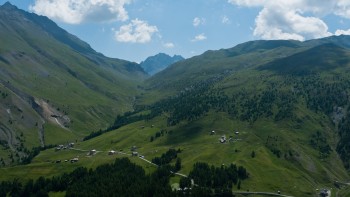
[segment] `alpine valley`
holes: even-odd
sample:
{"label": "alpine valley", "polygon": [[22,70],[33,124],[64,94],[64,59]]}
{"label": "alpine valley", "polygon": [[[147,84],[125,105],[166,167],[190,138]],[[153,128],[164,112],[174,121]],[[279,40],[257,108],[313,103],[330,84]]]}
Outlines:
{"label": "alpine valley", "polygon": [[232,48],[205,52],[200,55],[171,64],[153,65],[148,68],[166,68],[150,77],[138,63],[106,57],[75,36],[62,29],[46,17],[26,12],[6,2],[0,9],[0,182],[0,196],[214,196],[274,195],[279,196],[350,196],[350,190],[350,104],[350,36],[335,36],[301,42],[290,40],[259,40],[240,44]]}

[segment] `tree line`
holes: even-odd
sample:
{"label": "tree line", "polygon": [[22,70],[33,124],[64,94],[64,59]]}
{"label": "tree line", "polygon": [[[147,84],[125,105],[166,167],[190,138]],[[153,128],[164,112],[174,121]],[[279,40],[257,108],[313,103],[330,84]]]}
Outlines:
{"label": "tree line", "polygon": [[156,157],[152,159],[152,163],[153,163],[159,166],[169,165],[172,160],[176,159],[176,162],[174,166],[170,166],[171,170],[171,171],[176,172],[180,170],[181,168],[181,159],[177,157],[177,154],[182,152],[181,151],[180,149],[176,150],[174,149],[170,149],[165,153],[160,156],[162,157]]}
{"label": "tree line", "polygon": [[176,196],[169,184],[170,171],[165,167],[159,168],[153,173],[149,175],[146,174],[142,167],[132,163],[126,157],[121,159],[118,159],[112,164],[101,165],[94,170],[81,167],[77,168],[73,172],[56,177],[50,178],[45,178],[41,177],[35,181],[30,180],[23,184],[17,179],[10,181],[0,183],[0,196],[5,196],[9,195],[18,197],[23,196],[48,196],[48,192],[53,192],[66,191],[66,196],[148,196]]}
{"label": "tree line", "polygon": [[[245,168],[241,166],[236,166],[235,164],[231,164],[227,167],[223,165],[220,167],[210,166],[208,163],[199,162],[194,164],[193,168],[190,173],[188,177],[182,177],[180,180],[180,188],[182,189],[184,196],[189,195],[188,196],[200,194],[204,196],[233,196],[232,193],[233,185],[237,185],[237,189],[241,189],[241,182],[249,177],[249,174]],[[187,188],[193,188],[190,190]]]}
{"label": "tree line", "polygon": [[[13,181],[4,181],[0,183],[0,197],[5,196],[21,197],[28,196],[47,197],[49,192],[60,192],[65,191],[67,197],[74,196],[87,196],[91,197],[96,196],[167,196],[173,197],[180,196],[232,196],[232,184],[240,186],[240,182],[249,177],[249,175],[244,167],[232,164],[227,167],[218,167],[210,166],[205,163],[198,163],[194,164],[193,169],[190,173],[189,178],[182,178],[180,181],[180,187],[184,189],[186,187],[194,187],[189,194],[181,190],[172,190],[169,184],[169,178],[174,175],[171,172],[172,168],[168,165],[163,165],[159,167],[152,173],[146,174],[143,168],[133,163],[127,158],[120,159],[116,159],[114,163],[101,165],[94,170],[83,167],[76,168],[73,172],[64,174],[60,176],[49,178],[40,177],[35,181],[31,179],[24,183],[15,178]],[[190,179],[194,179],[195,185],[191,185]]]}
{"label": "tree line", "polygon": [[350,112],[350,107],[348,107],[346,112],[346,116],[344,116],[340,122],[339,121],[338,127],[340,138],[340,139],[337,145],[336,149],[340,156],[343,162],[345,167],[348,169],[350,169],[350,142],[349,144],[350,138],[350,116],[349,118]]}

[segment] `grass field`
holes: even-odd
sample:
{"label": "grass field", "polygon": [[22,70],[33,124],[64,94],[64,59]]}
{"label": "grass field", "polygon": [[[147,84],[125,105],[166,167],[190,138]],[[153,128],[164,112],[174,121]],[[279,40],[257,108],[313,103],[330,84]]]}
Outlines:
{"label": "grass field", "polygon": [[[318,157],[318,153],[309,146],[307,140],[310,132],[319,128],[312,128],[312,119],[310,124],[305,124],[305,128],[297,129],[289,129],[288,123],[275,124],[270,121],[261,120],[252,125],[248,123],[233,120],[224,113],[210,113],[209,115],[189,124],[184,122],[175,127],[167,127],[165,119],[160,117],[147,122],[143,121],[133,123],[90,140],[76,143],[74,148],[80,150],[66,150],[56,151],[52,149],[41,152],[30,165],[5,168],[1,168],[0,180],[8,180],[16,177],[35,178],[42,176],[49,177],[72,171],[79,166],[94,168],[101,164],[113,162],[116,157],[126,157],[121,154],[109,156],[107,151],[114,150],[131,153],[131,147],[136,146],[138,152],[149,160],[164,153],[170,148],[181,149],[179,156],[182,160],[183,167],[179,173],[188,174],[195,162],[203,161],[216,166],[225,165],[232,163],[246,167],[250,175],[248,179],[242,183],[241,190],[274,192],[278,191],[295,196],[312,196],[316,188],[332,188],[334,179],[345,180],[349,178],[340,161],[334,153],[322,161]],[[287,147],[293,150],[295,156],[289,158],[277,157],[265,146],[266,136],[278,135],[281,142],[281,149]],[[155,167],[136,157],[127,156],[134,162],[144,167],[147,172],[153,171]],[[235,140],[224,144],[219,143],[219,139],[222,135],[231,136]],[[167,131],[161,136],[150,143],[150,138],[163,129]],[[80,158],[78,163],[63,162],[75,157]],[[92,156],[87,155],[91,149],[96,149],[98,153]],[[174,186],[180,179],[175,177],[170,180]],[[251,157],[252,150],[256,153],[255,158]],[[215,135],[210,135],[211,130],[215,130]],[[57,160],[61,160],[61,163],[53,163]],[[238,135],[234,134],[235,130],[239,131]]]}

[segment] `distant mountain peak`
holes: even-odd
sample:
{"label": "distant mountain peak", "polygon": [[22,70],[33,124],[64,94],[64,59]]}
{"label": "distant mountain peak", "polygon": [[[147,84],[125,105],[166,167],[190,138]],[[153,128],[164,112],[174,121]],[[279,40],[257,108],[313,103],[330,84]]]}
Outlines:
{"label": "distant mountain peak", "polygon": [[13,5],[8,1],[2,5],[1,8],[4,9],[10,9],[8,10],[19,9],[14,5]]}
{"label": "distant mountain peak", "polygon": [[156,55],[148,57],[145,61],[144,61],[140,63],[141,66],[148,74],[153,75],[163,70],[172,64],[182,60],[184,59],[183,57],[179,55],[175,55],[171,56],[167,54],[163,53],[159,53]]}

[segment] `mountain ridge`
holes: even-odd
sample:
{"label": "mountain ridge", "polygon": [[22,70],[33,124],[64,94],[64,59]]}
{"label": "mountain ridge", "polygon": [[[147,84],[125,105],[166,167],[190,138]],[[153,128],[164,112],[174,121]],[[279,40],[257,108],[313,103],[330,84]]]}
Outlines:
{"label": "mountain ridge", "polygon": [[145,60],[140,63],[140,65],[146,72],[152,76],[153,75],[163,70],[172,64],[185,59],[182,56],[178,55],[173,55],[172,57],[164,53],[158,53],[157,55],[151,56],[147,58]]}
{"label": "mountain ridge", "polygon": [[[76,36],[69,33],[65,30],[61,28],[54,22],[45,16],[40,16],[33,13],[29,13],[25,11],[19,9],[15,6],[8,2],[1,6],[4,11],[9,10],[14,14],[13,12],[17,13],[19,16],[23,16],[27,20],[32,22],[50,35],[58,41],[65,44],[77,52],[83,55],[91,61],[99,65],[109,66],[115,69],[122,66],[121,64],[117,64],[112,61],[118,61],[122,62],[128,66],[124,66],[124,69],[129,69],[130,71],[134,70],[142,73],[143,71],[136,63],[127,61],[128,60],[123,60],[115,58],[110,58],[105,56],[101,53],[96,52],[89,44],[81,40]],[[7,16],[10,17],[14,15],[8,14]],[[17,18],[12,18],[15,20]]]}
{"label": "mountain ridge", "polygon": [[[236,70],[245,69],[253,66],[257,66],[256,62],[252,59],[260,59],[259,65],[267,64],[272,60],[286,57],[304,51],[322,44],[332,43],[338,46],[348,49],[350,45],[345,43],[350,43],[350,37],[342,35],[340,36],[333,36],[325,38],[310,40],[302,42],[291,40],[263,40],[251,41],[240,44],[228,49],[213,50],[209,50],[200,55],[196,56],[174,64],[161,72],[146,80],[149,88],[162,87],[166,88],[169,83],[175,84],[174,82],[178,83],[179,89],[186,87],[180,84],[185,80],[184,85],[188,85],[197,80],[193,80],[193,76],[199,75],[203,73],[214,76],[227,70]],[[184,74],[181,80],[177,80],[174,76],[178,76]],[[166,78],[168,80],[162,80],[162,78]],[[192,82],[189,81],[190,77]]]}
{"label": "mountain ridge", "polygon": [[343,66],[349,64],[350,60],[350,50],[342,47],[338,45],[331,43],[327,43],[325,44],[321,44],[305,51],[295,54],[294,55],[276,60],[260,67],[257,69],[267,69],[274,70],[282,74],[289,74],[304,75],[314,73],[319,73],[322,71],[332,70],[338,67]]}

